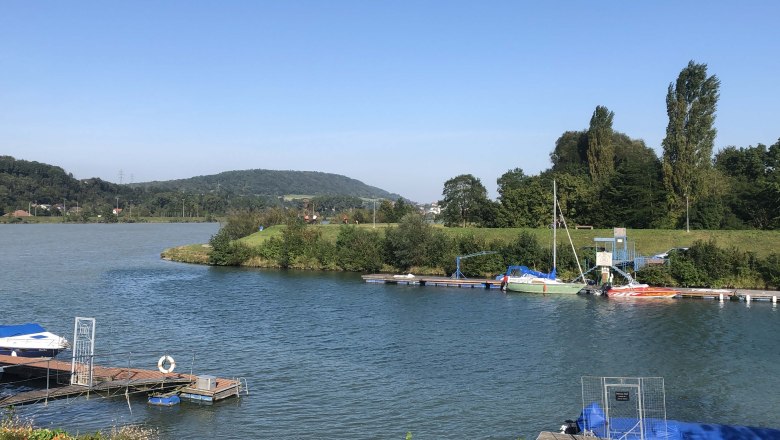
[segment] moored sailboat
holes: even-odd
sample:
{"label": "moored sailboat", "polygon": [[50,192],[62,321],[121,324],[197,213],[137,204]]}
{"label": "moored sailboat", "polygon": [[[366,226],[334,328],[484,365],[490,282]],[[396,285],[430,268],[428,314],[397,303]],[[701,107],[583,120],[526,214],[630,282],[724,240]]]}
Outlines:
{"label": "moored sailboat", "polygon": [[[576,294],[587,286],[583,283],[569,282],[565,282],[558,279],[556,266],[557,260],[557,216],[559,208],[557,202],[557,193],[555,181],[553,181],[553,223],[552,227],[553,231],[553,260],[552,269],[549,273],[545,273],[532,270],[524,266],[510,266],[507,271],[506,276],[506,289],[510,291],[524,293],[553,293]],[[565,227],[567,226],[561,212],[561,218]],[[572,244],[572,248],[576,259],[576,252]],[[581,278],[583,276],[581,268],[580,269]],[[569,236],[570,245],[571,243],[571,237]]]}

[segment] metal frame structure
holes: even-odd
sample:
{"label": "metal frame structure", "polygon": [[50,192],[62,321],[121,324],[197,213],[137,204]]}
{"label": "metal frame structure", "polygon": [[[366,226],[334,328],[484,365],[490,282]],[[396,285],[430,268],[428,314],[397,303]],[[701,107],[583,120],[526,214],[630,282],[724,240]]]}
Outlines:
{"label": "metal frame structure", "polygon": [[456,271],[452,274],[451,278],[456,279],[467,279],[463,274],[460,269],[460,265],[461,259],[465,259],[473,257],[499,253],[496,251],[481,251],[474,253],[470,254],[456,257]]}
{"label": "metal frame structure", "polygon": [[95,329],[95,318],[75,317],[73,345],[72,351],[73,353],[71,371],[71,385],[79,385],[92,387],[93,383],[94,357]]}
{"label": "metal frame structure", "polygon": [[667,434],[664,381],[662,377],[587,377],[582,377],[582,387],[583,409],[595,403],[604,411],[604,434],[606,439],[622,439],[643,440],[650,437],[655,438],[660,433]]}

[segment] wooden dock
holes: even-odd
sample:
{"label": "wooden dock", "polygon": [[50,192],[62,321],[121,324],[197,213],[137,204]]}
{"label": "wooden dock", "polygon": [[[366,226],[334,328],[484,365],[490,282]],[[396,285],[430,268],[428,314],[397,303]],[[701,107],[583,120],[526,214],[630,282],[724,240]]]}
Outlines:
{"label": "wooden dock", "polygon": [[[385,274],[371,274],[369,275],[362,275],[362,279],[367,283],[394,284],[400,285],[421,286],[458,287],[467,288],[500,289],[501,280],[479,278],[463,279],[435,276],[417,276]],[[735,289],[691,288],[676,288],[681,292],[679,297],[686,298],[709,299],[720,299],[721,294],[725,300],[738,301],[770,301],[776,304],[780,296],[780,292],[767,290]]]}
{"label": "wooden dock", "polygon": [[429,286],[454,287],[492,289],[499,289],[501,284],[501,280],[478,278],[463,278],[459,279],[437,276],[416,276],[385,274],[373,274],[369,275],[363,275],[362,279],[367,283],[395,284],[402,285]]}
{"label": "wooden dock", "polygon": [[242,390],[240,380],[216,378],[215,388],[209,389],[197,388],[198,376],[178,373],[163,373],[157,370],[130,368],[93,366],[93,386],[70,385],[71,362],[42,358],[29,358],[0,355],[0,365],[5,375],[41,379],[46,381],[48,388],[18,393],[0,398],[0,408],[11,406],[30,404],[56,399],[84,396],[92,393],[107,397],[122,395],[126,393],[152,393],[176,390],[186,390],[191,396],[207,396],[201,400],[211,402],[234,396],[238,396]]}

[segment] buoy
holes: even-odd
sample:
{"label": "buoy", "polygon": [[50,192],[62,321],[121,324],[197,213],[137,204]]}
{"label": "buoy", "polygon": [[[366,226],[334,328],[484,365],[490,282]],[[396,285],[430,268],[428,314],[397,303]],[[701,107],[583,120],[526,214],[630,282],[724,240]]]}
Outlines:
{"label": "buoy", "polygon": [[746,295],[746,302],[749,304],[751,301],[751,297],[750,295]]}
{"label": "buoy", "polygon": [[[168,355],[164,355],[159,359],[157,364],[159,371],[165,374],[173,372],[176,366],[175,361],[172,357]],[[167,369],[165,366],[166,362],[168,365]]]}

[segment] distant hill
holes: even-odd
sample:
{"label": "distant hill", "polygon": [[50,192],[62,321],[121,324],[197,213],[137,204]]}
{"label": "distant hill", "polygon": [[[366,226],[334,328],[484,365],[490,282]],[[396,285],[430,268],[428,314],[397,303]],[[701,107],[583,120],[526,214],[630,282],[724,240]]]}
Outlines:
{"label": "distant hill", "polygon": [[333,209],[346,209],[361,206],[365,199],[383,199],[397,200],[399,196],[341,175],[318,172],[259,170],[231,171],[209,176],[200,176],[186,179],[130,184],[116,184],[96,178],[76,179],[62,167],[0,155],[0,216],[20,210],[28,211],[35,216],[63,216],[67,211],[68,217],[85,219],[90,217],[115,218],[114,210],[126,210],[128,216],[189,217],[220,215],[235,209],[256,209],[283,204],[296,207],[300,202],[279,200],[279,196],[298,195],[317,197],[319,207],[329,206]]}
{"label": "distant hill", "polygon": [[316,196],[321,195],[340,195],[367,198],[381,198],[397,200],[400,196],[366,184],[360,181],[341,175],[329,173],[309,171],[303,171],[255,169],[251,170],[229,171],[213,175],[199,176],[186,179],[137,183],[132,184],[133,187],[148,188],[155,188],[170,191],[181,191],[193,193],[209,193],[217,190],[244,196],[282,196],[292,194],[299,194]]}

